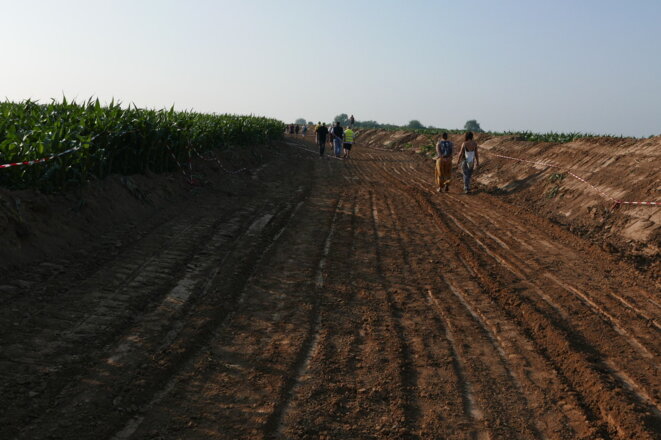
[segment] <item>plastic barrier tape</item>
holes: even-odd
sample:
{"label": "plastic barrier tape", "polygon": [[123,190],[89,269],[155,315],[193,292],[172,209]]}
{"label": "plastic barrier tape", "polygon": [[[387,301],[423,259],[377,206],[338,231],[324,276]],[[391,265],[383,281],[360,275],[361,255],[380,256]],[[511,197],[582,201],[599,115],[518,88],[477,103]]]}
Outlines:
{"label": "plastic barrier tape", "polygon": [[609,195],[581,177],[575,174],[569,170],[560,166],[546,162],[532,161],[509,156],[502,155],[483,150],[481,151],[484,153],[493,156],[526,163],[535,164],[559,169],[565,171],[570,175],[580,181],[588,185],[601,195],[608,200],[614,202],[615,206],[627,204],[628,205],[638,205],[661,206],[661,202],[641,201],[627,201],[616,199]]}
{"label": "plastic barrier tape", "polygon": [[0,165],[0,169],[13,167],[18,166],[28,166],[36,164],[45,162],[53,159],[76,151],[83,147],[79,146],[64,151],[60,153],[44,158],[34,160],[18,162],[5,164]]}

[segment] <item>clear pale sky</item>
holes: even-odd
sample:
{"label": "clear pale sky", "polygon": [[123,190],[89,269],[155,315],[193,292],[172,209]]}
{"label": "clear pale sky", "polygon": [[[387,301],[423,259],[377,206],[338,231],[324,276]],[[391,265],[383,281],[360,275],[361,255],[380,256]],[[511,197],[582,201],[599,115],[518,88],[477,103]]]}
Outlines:
{"label": "clear pale sky", "polygon": [[460,129],[468,119],[476,119],[485,130],[573,131],[636,136],[661,135],[661,0],[560,0],[352,1],[200,0],[178,1],[156,0],[56,1],[0,0],[0,39],[3,51],[0,72],[0,98],[15,100],[34,99],[99,97],[103,102],[113,98],[142,107],[189,109],[203,112],[257,114],[289,121],[299,118],[330,121],[338,113],[354,114],[356,119],[403,124],[414,118],[426,125]]}

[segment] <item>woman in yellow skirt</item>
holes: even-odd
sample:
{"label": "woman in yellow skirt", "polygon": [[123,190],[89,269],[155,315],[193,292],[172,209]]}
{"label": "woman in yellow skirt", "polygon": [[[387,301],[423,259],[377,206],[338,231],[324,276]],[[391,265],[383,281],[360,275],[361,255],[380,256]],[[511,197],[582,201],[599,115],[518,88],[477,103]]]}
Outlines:
{"label": "woman in yellow skirt", "polygon": [[445,191],[445,192],[449,191],[449,185],[451,181],[452,158],[453,150],[453,143],[447,140],[449,135],[445,132],[442,135],[442,139],[437,143],[436,148],[437,157],[436,161],[435,174],[437,189],[438,192]]}

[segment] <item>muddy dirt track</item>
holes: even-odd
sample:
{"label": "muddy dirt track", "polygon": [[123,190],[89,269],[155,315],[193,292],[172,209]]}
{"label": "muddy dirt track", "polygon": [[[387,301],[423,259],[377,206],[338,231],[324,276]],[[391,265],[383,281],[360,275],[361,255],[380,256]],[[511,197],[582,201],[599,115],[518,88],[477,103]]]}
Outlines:
{"label": "muddy dirt track", "polygon": [[430,164],[409,153],[356,147],[352,160],[318,160],[309,144],[290,139],[290,155],[251,175],[234,178],[240,188],[260,183],[259,191],[237,193],[220,201],[210,193],[200,195],[162,221],[141,225],[139,239],[112,249],[100,242],[94,258],[79,258],[65,267],[39,265],[40,285],[3,296],[0,317],[0,439],[570,439],[657,439],[661,437],[661,303],[659,282],[553,224],[487,193],[461,194],[458,179],[447,195],[434,192]]}

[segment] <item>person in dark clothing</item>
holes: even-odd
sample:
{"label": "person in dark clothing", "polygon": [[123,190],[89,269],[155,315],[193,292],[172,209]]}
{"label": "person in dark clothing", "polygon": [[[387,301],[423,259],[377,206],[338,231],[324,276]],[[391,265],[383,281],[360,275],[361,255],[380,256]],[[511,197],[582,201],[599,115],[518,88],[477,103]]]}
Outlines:
{"label": "person in dark clothing", "polygon": [[325,123],[321,124],[323,125],[319,125],[315,131],[316,133],[316,141],[319,146],[320,156],[322,159],[325,151],[326,139],[329,132],[327,127]]}
{"label": "person in dark clothing", "polygon": [[332,135],[334,150],[334,155],[339,158],[342,154],[343,143],[343,139],[344,131],[340,124],[340,122],[336,122],[334,126],[331,131]]}

